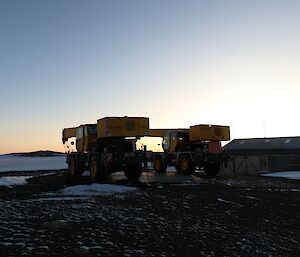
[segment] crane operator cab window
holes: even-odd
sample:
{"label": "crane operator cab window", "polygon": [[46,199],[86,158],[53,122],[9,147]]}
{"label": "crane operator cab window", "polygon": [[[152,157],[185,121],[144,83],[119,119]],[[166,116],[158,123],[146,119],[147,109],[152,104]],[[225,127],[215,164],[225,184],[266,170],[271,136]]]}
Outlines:
{"label": "crane operator cab window", "polygon": [[97,133],[97,126],[95,125],[87,125],[89,126],[85,126],[84,129],[84,134],[85,136],[90,135],[96,135]]}
{"label": "crane operator cab window", "polygon": [[189,140],[189,132],[181,131],[177,132],[167,132],[165,135],[162,143],[164,151],[176,151],[178,147],[180,147],[186,144]]}
{"label": "crane operator cab window", "polygon": [[169,148],[170,144],[170,133],[168,132],[166,133],[165,133],[162,144],[164,152],[165,150],[166,152]]}
{"label": "crane operator cab window", "polygon": [[86,126],[81,126],[76,129],[76,139],[79,140],[86,136],[91,135],[96,135],[97,133],[97,129],[96,125],[84,125]]}
{"label": "crane operator cab window", "polygon": [[93,139],[94,140],[95,140],[97,133],[97,128],[95,124],[85,124],[87,125],[82,125],[77,128],[76,129],[76,145],[77,151],[86,151],[91,147]]}
{"label": "crane operator cab window", "polygon": [[76,139],[78,140],[82,138],[83,138],[83,127],[81,126],[77,128],[76,131]]}
{"label": "crane operator cab window", "polygon": [[176,140],[177,138],[177,132],[166,132],[164,137],[163,140],[163,144],[162,142],[163,148],[164,151],[168,151],[171,145],[172,140]]}

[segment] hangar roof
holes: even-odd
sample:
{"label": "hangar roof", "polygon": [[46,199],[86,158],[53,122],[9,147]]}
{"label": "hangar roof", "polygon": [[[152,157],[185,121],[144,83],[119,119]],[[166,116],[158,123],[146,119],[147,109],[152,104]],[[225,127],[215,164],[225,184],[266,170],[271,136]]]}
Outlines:
{"label": "hangar roof", "polygon": [[231,141],[231,142],[224,146],[224,150],[229,153],[236,155],[255,154],[300,154],[300,137],[276,137],[272,138],[257,138],[235,139]]}

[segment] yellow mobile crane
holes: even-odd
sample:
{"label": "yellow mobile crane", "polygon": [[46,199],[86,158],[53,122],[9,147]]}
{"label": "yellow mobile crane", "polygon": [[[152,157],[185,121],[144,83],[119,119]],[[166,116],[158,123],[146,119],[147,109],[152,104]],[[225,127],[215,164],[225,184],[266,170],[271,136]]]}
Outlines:
{"label": "yellow mobile crane", "polygon": [[230,140],[230,130],[228,126],[208,125],[198,125],[183,129],[149,129],[149,119],[142,117],[107,117],[98,120],[96,124],[86,124],[75,127],[64,129],[62,133],[62,140],[65,145],[69,138],[76,137],[76,152],[72,152],[68,151],[67,161],[71,174],[75,176],[81,176],[85,169],[89,169],[92,178],[104,178],[107,174],[119,171],[124,171],[127,178],[131,180],[137,180],[141,175],[142,163],[147,163],[147,151],[136,150],[136,140],[143,136],[162,137],[162,145],[164,152],[153,152],[151,160],[154,162],[154,169],[158,172],[165,172],[168,165],[175,166],[178,171],[187,174],[191,174],[195,171],[196,167],[201,168],[209,175],[216,175],[220,170],[220,166],[225,160],[222,152],[221,141],[226,141]]}
{"label": "yellow mobile crane", "polygon": [[89,169],[92,178],[98,178],[103,179],[107,174],[119,171],[124,171],[126,177],[130,180],[137,180],[141,176],[142,168],[142,163],[146,162],[146,155],[145,151],[139,150],[136,149],[136,140],[149,132],[149,119],[142,117],[104,117],[106,118],[99,119],[96,124],[86,124],[75,127],[63,129],[62,136],[63,145],[67,143],[69,138],[76,137],[76,152],[68,152],[67,157],[67,161],[70,172],[74,176],[81,176],[85,169]]}
{"label": "yellow mobile crane", "polygon": [[221,141],[226,141],[230,140],[230,129],[228,126],[208,125],[196,125],[186,129],[150,129],[148,135],[154,137],[163,137],[162,145],[164,152],[157,152],[153,153],[152,158],[154,165],[155,172],[165,172],[168,165],[169,166],[175,166],[178,172],[179,172],[189,175],[193,173],[197,167],[204,170],[207,175],[215,175],[219,173],[221,165],[225,160],[224,156],[222,153]]}

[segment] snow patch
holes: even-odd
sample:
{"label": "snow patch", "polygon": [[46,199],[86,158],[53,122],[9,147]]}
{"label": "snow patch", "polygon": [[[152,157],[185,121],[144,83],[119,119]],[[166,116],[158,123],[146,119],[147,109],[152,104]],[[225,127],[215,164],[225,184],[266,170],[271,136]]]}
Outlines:
{"label": "snow patch", "polygon": [[90,171],[84,171],[82,175],[83,176],[90,176]]}
{"label": "snow patch", "polygon": [[104,184],[99,184],[93,183],[95,184],[85,185],[78,185],[64,188],[61,192],[65,195],[80,196],[86,196],[103,195],[107,195],[111,194],[128,192],[137,190],[137,188],[118,185]]}
{"label": "snow patch", "polygon": [[173,166],[168,166],[166,170],[168,172],[172,172],[177,173],[176,168]]}
{"label": "snow patch", "polygon": [[273,172],[261,174],[261,176],[274,177],[280,177],[284,178],[300,180],[300,171],[287,171],[285,172]]}
{"label": "snow patch", "polygon": [[32,178],[32,176],[9,176],[5,177],[0,177],[0,186],[6,186],[19,185],[23,185],[27,183],[26,179]]}

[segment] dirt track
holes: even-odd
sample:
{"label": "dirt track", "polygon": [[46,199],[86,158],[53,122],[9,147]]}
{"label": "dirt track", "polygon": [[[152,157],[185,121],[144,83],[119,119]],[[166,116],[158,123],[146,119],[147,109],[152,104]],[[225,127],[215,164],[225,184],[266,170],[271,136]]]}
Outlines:
{"label": "dirt track", "polygon": [[[58,192],[67,184],[78,182],[68,180],[66,174],[58,173],[50,176],[43,176],[30,179],[27,185],[8,188],[0,187],[1,200],[0,205],[0,256],[7,256],[198,256],[300,256],[300,185],[298,181],[259,177],[241,177],[237,178],[223,177],[202,180],[199,184],[187,184],[177,185],[156,183],[151,185],[144,185],[133,192],[106,196],[97,196],[85,198],[67,198]],[[91,183],[87,177],[83,183]],[[126,182],[117,181],[121,184]]]}

